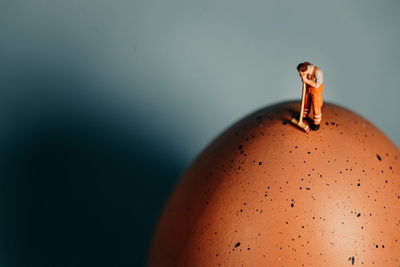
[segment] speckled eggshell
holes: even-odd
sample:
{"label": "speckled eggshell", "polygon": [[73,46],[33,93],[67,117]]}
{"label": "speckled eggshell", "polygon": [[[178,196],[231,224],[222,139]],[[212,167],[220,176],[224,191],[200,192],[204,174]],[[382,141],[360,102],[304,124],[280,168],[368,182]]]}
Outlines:
{"label": "speckled eggshell", "polygon": [[400,151],[380,130],[360,116],[345,108],[325,102],[322,111],[323,115],[320,130],[305,134],[288,121],[299,111],[299,102],[286,102],[261,109],[242,119],[217,137],[195,160],[184,173],[167,202],[154,233],[148,256],[148,267],[168,266],[319,266],[400,266]]}

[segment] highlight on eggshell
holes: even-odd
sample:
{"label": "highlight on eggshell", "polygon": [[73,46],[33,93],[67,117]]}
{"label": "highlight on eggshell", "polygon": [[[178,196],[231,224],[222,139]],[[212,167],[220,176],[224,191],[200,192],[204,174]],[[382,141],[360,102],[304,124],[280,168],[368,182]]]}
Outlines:
{"label": "highlight on eggshell", "polygon": [[322,119],[319,130],[307,134],[291,123],[291,119],[299,115],[299,102],[290,101],[260,109],[245,117],[227,129],[208,145],[185,171],[168,200],[156,226],[148,255],[147,267],[191,266],[345,266],[400,266],[400,151],[386,135],[363,117],[347,109],[331,103],[324,103]]}

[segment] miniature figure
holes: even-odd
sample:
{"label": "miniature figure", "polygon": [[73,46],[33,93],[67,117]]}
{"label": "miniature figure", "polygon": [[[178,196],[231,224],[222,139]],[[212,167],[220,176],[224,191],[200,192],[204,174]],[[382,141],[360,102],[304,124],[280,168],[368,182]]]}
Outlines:
{"label": "miniature figure", "polygon": [[304,84],[306,85],[305,93],[303,93],[302,106],[302,110],[304,107],[304,113],[300,115],[303,117],[300,119],[307,118],[310,111],[311,105],[313,109],[313,121],[310,125],[311,130],[318,130],[321,122],[322,116],[322,111],[323,99],[322,94],[324,89],[323,78],[323,73],[321,69],[314,65],[309,62],[306,62],[298,64],[297,69]]}

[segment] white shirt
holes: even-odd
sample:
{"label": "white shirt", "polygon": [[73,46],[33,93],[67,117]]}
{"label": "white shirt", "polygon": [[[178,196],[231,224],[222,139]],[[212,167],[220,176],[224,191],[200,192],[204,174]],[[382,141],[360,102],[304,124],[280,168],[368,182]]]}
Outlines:
{"label": "white shirt", "polygon": [[[318,88],[323,82],[323,73],[321,69],[319,68],[318,68],[315,73],[314,82],[316,82],[316,88]],[[311,75],[315,66],[316,65],[310,65],[310,67],[309,74]]]}

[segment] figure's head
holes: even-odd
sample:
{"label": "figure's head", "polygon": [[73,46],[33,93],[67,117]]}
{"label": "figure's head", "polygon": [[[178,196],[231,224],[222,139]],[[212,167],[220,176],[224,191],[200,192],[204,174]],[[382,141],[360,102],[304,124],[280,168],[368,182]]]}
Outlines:
{"label": "figure's head", "polygon": [[301,75],[302,74],[307,73],[308,69],[309,70],[311,63],[309,62],[302,62],[304,63],[300,63],[297,67],[297,69]]}

